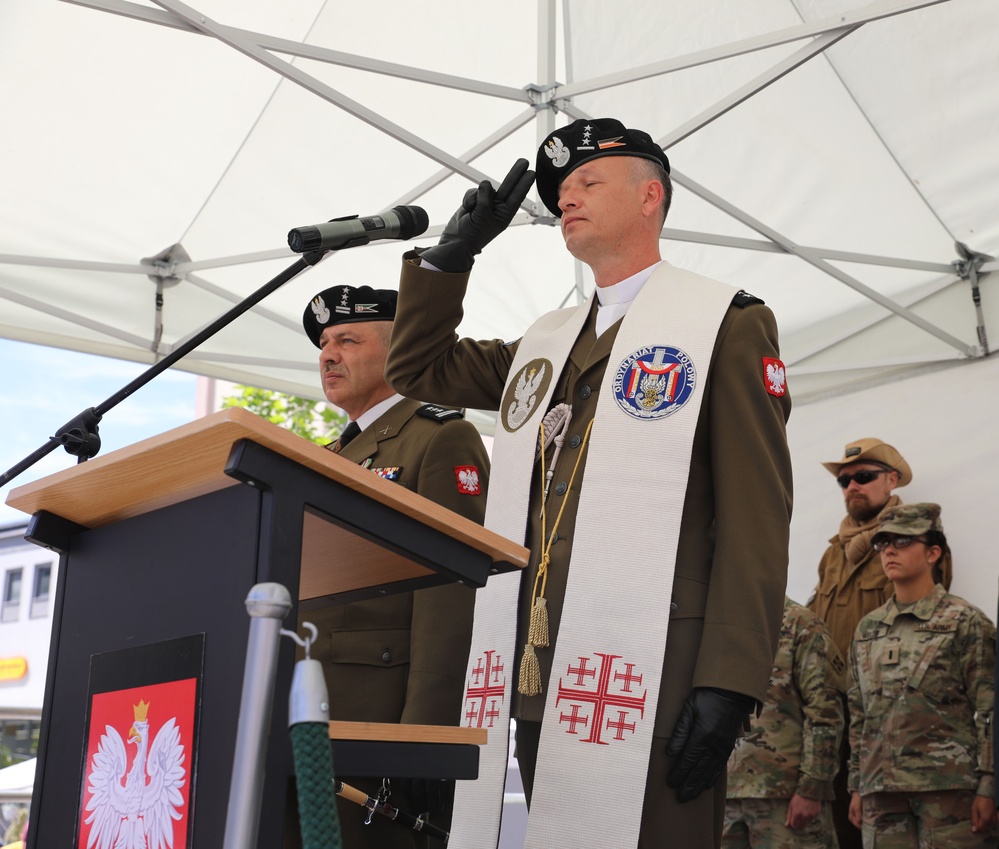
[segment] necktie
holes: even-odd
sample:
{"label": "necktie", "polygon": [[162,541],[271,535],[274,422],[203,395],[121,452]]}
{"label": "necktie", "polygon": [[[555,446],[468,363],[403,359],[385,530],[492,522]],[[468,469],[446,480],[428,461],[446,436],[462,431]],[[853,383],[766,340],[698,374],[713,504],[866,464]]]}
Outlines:
{"label": "necktie", "polygon": [[362,431],[356,421],[350,421],[344,429],[340,436],[334,449],[335,453],[339,453],[351,441]]}

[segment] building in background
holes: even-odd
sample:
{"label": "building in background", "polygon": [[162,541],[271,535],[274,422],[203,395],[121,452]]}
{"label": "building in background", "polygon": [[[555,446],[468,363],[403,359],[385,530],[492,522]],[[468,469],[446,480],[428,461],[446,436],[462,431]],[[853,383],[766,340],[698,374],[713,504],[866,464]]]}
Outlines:
{"label": "building in background", "polygon": [[[58,566],[58,555],[23,539],[27,522],[0,525],[0,769],[23,764],[36,758],[52,623],[52,614]],[[21,793],[0,794],[0,840],[20,810],[27,807],[27,801]]]}

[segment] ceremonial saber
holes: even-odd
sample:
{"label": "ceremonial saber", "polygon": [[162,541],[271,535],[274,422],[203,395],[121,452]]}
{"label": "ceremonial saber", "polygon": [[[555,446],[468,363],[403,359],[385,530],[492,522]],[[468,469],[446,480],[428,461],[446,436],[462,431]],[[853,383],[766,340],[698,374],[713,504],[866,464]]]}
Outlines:
{"label": "ceremonial saber", "polygon": [[414,816],[393,806],[386,802],[381,802],[362,791],[339,780],[333,779],[334,790],[337,795],[410,828],[430,837],[442,841],[446,846],[449,839],[449,832],[427,822],[420,816]]}

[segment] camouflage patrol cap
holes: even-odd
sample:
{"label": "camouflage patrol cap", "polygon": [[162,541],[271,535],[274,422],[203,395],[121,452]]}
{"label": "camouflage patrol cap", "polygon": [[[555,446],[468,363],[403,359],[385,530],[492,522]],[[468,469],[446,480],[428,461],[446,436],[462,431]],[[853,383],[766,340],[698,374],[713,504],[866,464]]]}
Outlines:
{"label": "camouflage patrol cap", "polygon": [[354,287],[347,285],[340,285],[327,289],[316,295],[305,309],[303,316],[303,325],[306,333],[315,346],[321,348],[320,340],[323,330],[327,327],[342,323],[376,321],[392,321],[395,317],[398,295],[397,291],[374,289],[368,286]]}
{"label": "camouflage patrol cap", "polygon": [[934,503],[914,503],[898,505],[880,516],[878,531],[874,539],[883,534],[896,534],[906,536],[916,536],[931,531],[943,532],[943,527],[940,519],[941,507]]}
{"label": "camouflage patrol cap", "polygon": [[896,471],[899,475],[898,488],[907,485],[912,479],[912,472],[910,466],[898,451],[892,446],[876,438],[865,438],[846,444],[843,457],[838,460],[825,462],[821,464],[835,476],[839,476],[842,466],[854,463],[863,462],[873,463]]}

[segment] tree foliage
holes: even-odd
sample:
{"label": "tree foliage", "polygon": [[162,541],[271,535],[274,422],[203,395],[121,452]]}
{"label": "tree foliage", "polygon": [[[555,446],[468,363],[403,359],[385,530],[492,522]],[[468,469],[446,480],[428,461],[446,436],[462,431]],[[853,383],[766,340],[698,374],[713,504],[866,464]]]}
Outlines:
{"label": "tree foliage", "polygon": [[322,402],[270,390],[240,385],[235,385],[235,393],[223,399],[222,408],[242,407],[308,440],[321,444],[334,440],[348,422],[346,414]]}

